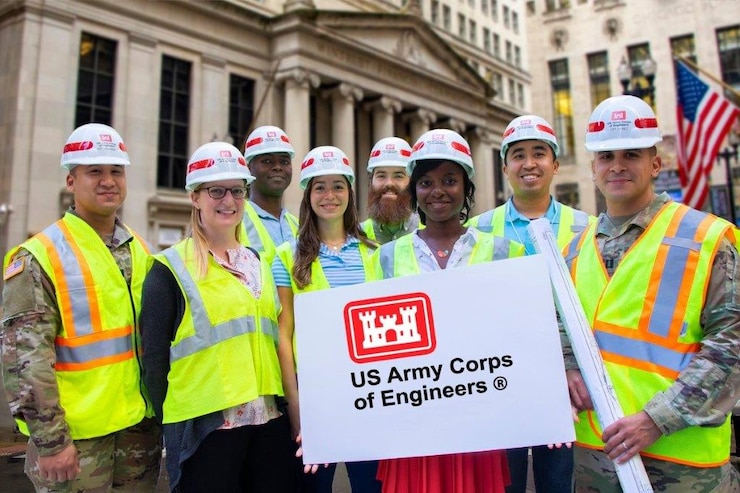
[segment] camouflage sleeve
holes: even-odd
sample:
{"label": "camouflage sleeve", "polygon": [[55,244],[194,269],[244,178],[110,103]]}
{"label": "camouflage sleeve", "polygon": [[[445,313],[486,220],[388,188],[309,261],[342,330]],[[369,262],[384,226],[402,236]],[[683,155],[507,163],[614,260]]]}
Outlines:
{"label": "camouflage sleeve", "polygon": [[73,442],[65,419],[65,412],[60,403],[58,388],[54,370],[56,355],[54,341],[60,321],[53,286],[35,259],[26,250],[22,250],[13,258],[23,263],[15,263],[16,268],[6,280],[3,291],[3,317],[0,326],[0,348],[2,356],[2,374],[6,393],[12,415],[26,422],[33,441],[42,456],[53,455]]}
{"label": "camouflage sleeve", "polygon": [[740,387],[740,292],[737,284],[740,280],[738,269],[738,253],[729,241],[723,240],[713,263],[701,320],[704,334],[701,348],[670,388],[658,394],[644,408],[664,434],[669,434],[690,426],[718,426],[724,423],[736,400]]}

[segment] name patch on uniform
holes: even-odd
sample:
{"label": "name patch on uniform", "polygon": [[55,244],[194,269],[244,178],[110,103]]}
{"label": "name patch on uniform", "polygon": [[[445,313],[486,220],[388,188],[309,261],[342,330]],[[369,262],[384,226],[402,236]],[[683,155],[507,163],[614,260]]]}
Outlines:
{"label": "name patch on uniform", "polygon": [[25,258],[20,258],[9,264],[5,270],[3,278],[7,280],[20,273],[24,271],[25,265]]}

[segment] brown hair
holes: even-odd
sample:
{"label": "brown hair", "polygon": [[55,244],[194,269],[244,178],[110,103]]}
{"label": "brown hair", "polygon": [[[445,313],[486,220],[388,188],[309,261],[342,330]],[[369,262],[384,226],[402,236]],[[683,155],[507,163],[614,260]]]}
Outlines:
{"label": "brown hair", "polygon": [[[310,205],[310,196],[313,178],[306,185],[300,206],[299,217],[299,228],[297,240],[294,265],[291,273],[298,288],[303,289],[310,285],[312,280],[311,265],[318,256],[321,240],[318,229],[318,218]],[[377,244],[369,239],[365,233],[360,227],[359,215],[356,206],[353,188],[347,179],[349,194],[348,204],[343,217],[344,230],[346,235],[355,237],[364,244],[371,248],[377,248]]]}

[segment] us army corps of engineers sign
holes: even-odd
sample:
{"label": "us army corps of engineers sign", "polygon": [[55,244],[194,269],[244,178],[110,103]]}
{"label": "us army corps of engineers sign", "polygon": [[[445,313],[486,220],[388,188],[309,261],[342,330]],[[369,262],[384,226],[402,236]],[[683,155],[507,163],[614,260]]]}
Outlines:
{"label": "us army corps of engineers sign", "polygon": [[546,262],[540,255],[519,258],[299,295],[295,299],[295,311],[301,420],[305,464],[441,454],[521,447],[574,440],[571,412],[552,295]]}

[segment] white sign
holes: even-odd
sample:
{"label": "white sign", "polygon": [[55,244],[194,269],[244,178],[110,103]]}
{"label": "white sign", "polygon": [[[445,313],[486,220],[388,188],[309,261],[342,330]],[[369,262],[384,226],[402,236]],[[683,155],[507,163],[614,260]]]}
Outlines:
{"label": "white sign", "polygon": [[541,254],[310,293],[295,296],[295,311],[301,420],[305,464],[431,455],[499,449],[573,441],[575,436],[547,265]]}

